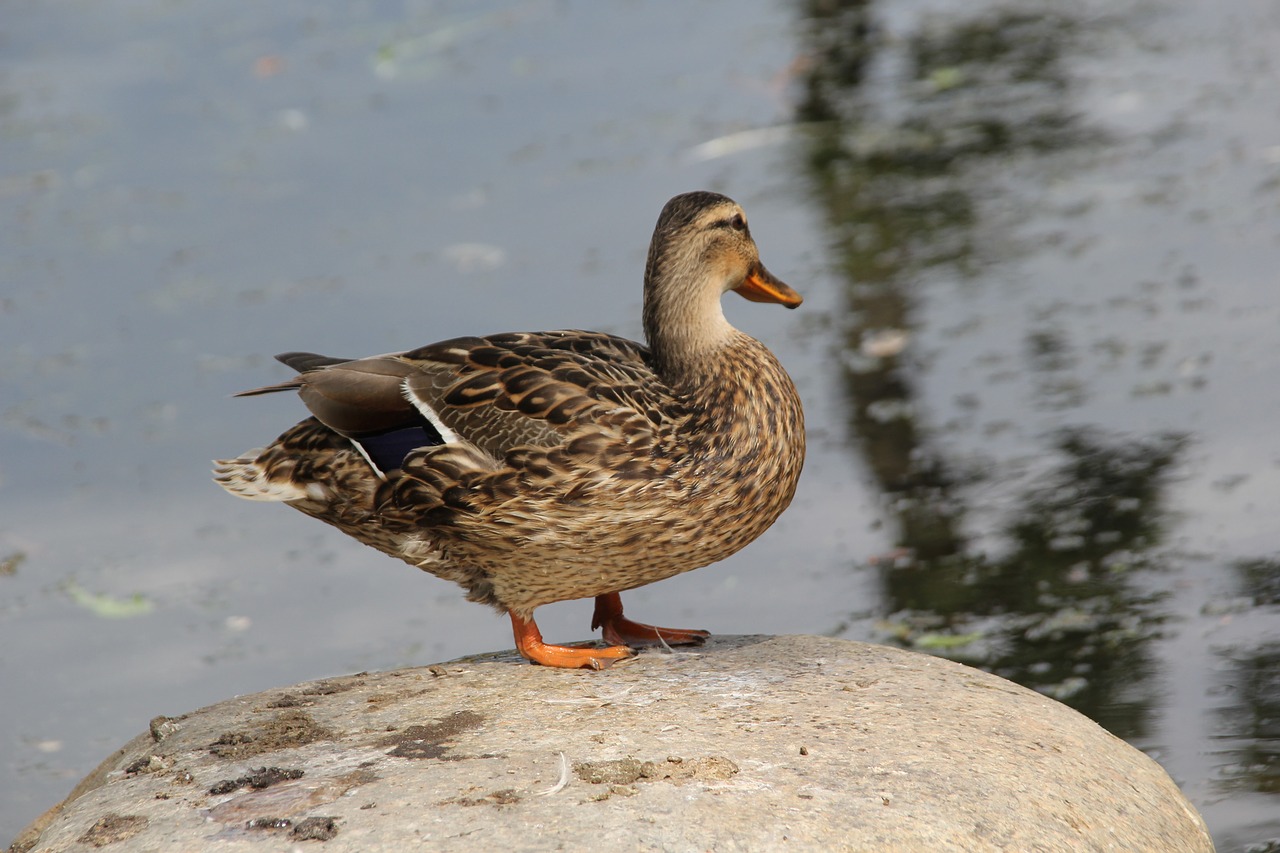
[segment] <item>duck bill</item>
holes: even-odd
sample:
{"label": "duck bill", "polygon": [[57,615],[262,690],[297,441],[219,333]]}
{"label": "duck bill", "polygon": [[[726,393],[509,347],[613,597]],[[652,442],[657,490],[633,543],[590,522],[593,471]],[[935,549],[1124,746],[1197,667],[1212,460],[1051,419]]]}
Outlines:
{"label": "duck bill", "polygon": [[753,302],[776,303],[793,309],[804,301],[800,294],[772,274],[758,261],[749,272],[742,284],[733,289],[741,296]]}

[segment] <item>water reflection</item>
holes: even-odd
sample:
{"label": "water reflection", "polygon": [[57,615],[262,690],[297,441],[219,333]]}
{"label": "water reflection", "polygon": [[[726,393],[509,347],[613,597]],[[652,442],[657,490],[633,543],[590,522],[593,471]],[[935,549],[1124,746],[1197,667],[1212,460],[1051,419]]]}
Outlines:
{"label": "water reflection", "polygon": [[1113,440],[1087,430],[1067,430],[1057,437],[1053,451],[1062,460],[1046,479],[1021,497],[1003,531],[1010,550],[1000,558],[961,552],[884,568],[881,581],[896,612],[889,622],[896,634],[916,646],[961,658],[1066,702],[1128,740],[1145,736],[1154,693],[1149,683],[1153,670],[1149,646],[1163,617],[1157,595],[1145,593],[1130,583],[1135,571],[1160,569],[1155,549],[1163,541],[1163,495],[1185,441],[1174,434],[1142,440]]}
{"label": "water reflection", "polygon": [[[894,511],[903,539],[924,559],[958,553],[963,547],[953,490],[959,476],[931,446],[914,413],[912,384],[902,348],[909,339],[917,278],[922,270],[941,265],[964,277],[981,270],[982,260],[974,232],[982,191],[965,172],[977,158],[1004,159],[1021,152],[1061,148],[1094,138],[1066,108],[1069,82],[1058,61],[1079,28],[1068,18],[1003,11],[918,32],[907,41],[903,56],[877,56],[888,50],[870,22],[869,3],[816,0],[804,5],[809,70],[796,118],[811,127],[804,156],[813,191],[829,230],[831,248],[847,281],[848,322],[844,327],[851,434]],[[869,81],[867,73],[873,58],[889,71]],[[905,89],[900,100],[880,97],[879,88]]]}
{"label": "water reflection", "polygon": [[[1226,792],[1239,791],[1280,794],[1280,641],[1225,647],[1218,652],[1224,663],[1220,673],[1218,694],[1226,699],[1217,707],[1215,735],[1220,745],[1219,787]],[[1240,596],[1236,605],[1223,608],[1229,611],[1280,605],[1280,559],[1257,559],[1237,562],[1233,567]]]}
{"label": "water reflection", "polygon": [[1222,683],[1230,700],[1218,710],[1218,737],[1226,747],[1221,754],[1220,787],[1227,791],[1244,790],[1273,794],[1280,794],[1280,643],[1268,643],[1250,651],[1235,650],[1227,655],[1227,665]]}
{"label": "water reflection", "polygon": [[[1002,555],[988,557],[971,542],[978,473],[948,457],[914,390],[929,361],[912,347],[926,274],[973,279],[997,253],[1019,251],[984,220],[991,196],[982,171],[1105,140],[1072,109],[1072,85],[1064,60],[1076,50],[1087,26],[1068,15],[1007,9],[927,22],[904,39],[891,42],[878,34],[870,2],[813,1],[801,4],[808,66],[796,119],[810,127],[803,154],[813,200],[820,206],[831,251],[846,282],[843,383],[848,402],[849,435],[894,521],[900,550],[879,569],[889,615],[881,627],[904,643],[968,661],[1058,697],[1129,739],[1145,733],[1150,710],[1150,644],[1161,617],[1155,601],[1128,582],[1134,568],[1150,568],[1165,516],[1162,492],[1186,442],[1181,436],[1111,437],[1081,427],[1048,437],[1040,455],[1060,461],[1043,481],[1015,500],[1012,517],[996,526]],[[1050,325],[1027,333],[1024,368],[1034,376],[1038,407],[1066,411],[1080,405],[1084,392],[1070,381],[1070,346],[1059,330]]]}

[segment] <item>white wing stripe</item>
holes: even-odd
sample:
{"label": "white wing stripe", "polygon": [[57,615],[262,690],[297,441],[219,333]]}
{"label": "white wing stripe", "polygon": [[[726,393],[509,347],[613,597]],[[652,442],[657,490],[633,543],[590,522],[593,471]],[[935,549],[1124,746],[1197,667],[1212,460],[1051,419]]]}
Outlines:
{"label": "white wing stripe", "polygon": [[461,443],[461,438],[444,424],[435,411],[413,392],[406,381],[402,386],[402,393],[406,400],[412,404],[433,426],[446,444]]}
{"label": "white wing stripe", "polygon": [[366,450],[356,439],[349,439],[351,444],[365,460],[370,467],[383,482],[387,479],[385,473],[380,469]]}

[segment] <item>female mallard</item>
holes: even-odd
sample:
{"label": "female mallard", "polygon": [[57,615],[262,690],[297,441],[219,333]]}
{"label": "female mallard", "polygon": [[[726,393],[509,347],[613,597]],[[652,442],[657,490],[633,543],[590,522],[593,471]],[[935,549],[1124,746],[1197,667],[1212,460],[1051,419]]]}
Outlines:
{"label": "female mallard", "polygon": [[[300,374],[291,380],[244,394],[297,390],[312,415],[265,448],[217,464],[216,481],[230,492],[249,499],[283,501],[384,552],[466,588],[468,598],[509,613],[519,653],[531,661],[549,666],[602,668],[633,653],[626,643],[696,644],[710,635],[705,631],[657,628],[625,619],[619,593],[729,557],[762,534],[792,500],[806,451],[803,416],[796,388],[778,360],[761,343],[728,324],[719,300],[730,289],[753,301],[797,307],[802,297],[763,268],[742,209],[728,197],[696,191],[669,200],[657,222],[646,265],[643,320],[648,346],[599,332],[561,331],[457,338],[403,353],[351,360],[288,352],[278,358]],[[606,649],[544,644],[532,614],[541,604],[595,596],[593,628],[602,626]]]}

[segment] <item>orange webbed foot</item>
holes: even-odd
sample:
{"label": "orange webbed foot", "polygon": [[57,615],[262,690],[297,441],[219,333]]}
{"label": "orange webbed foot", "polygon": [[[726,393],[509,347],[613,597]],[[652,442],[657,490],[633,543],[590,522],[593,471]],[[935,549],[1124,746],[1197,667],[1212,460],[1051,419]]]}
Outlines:
{"label": "orange webbed foot", "polygon": [[632,621],[624,617],[622,604],[618,592],[597,596],[591,628],[602,628],[603,639],[609,644],[642,645],[700,645],[711,636],[710,632],[698,629],[678,629],[662,628]]}
{"label": "orange webbed foot", "polygon": [[537,626],[532,618],[525,620],[510,611],[516,647],[520,654],[530,662],[547,666],[565,668],[584,668],[599,670],[607,668],[619,660],[633,656],[635,652],[623,644],[613,645],[605,648],[573,647],[545,643]]}

